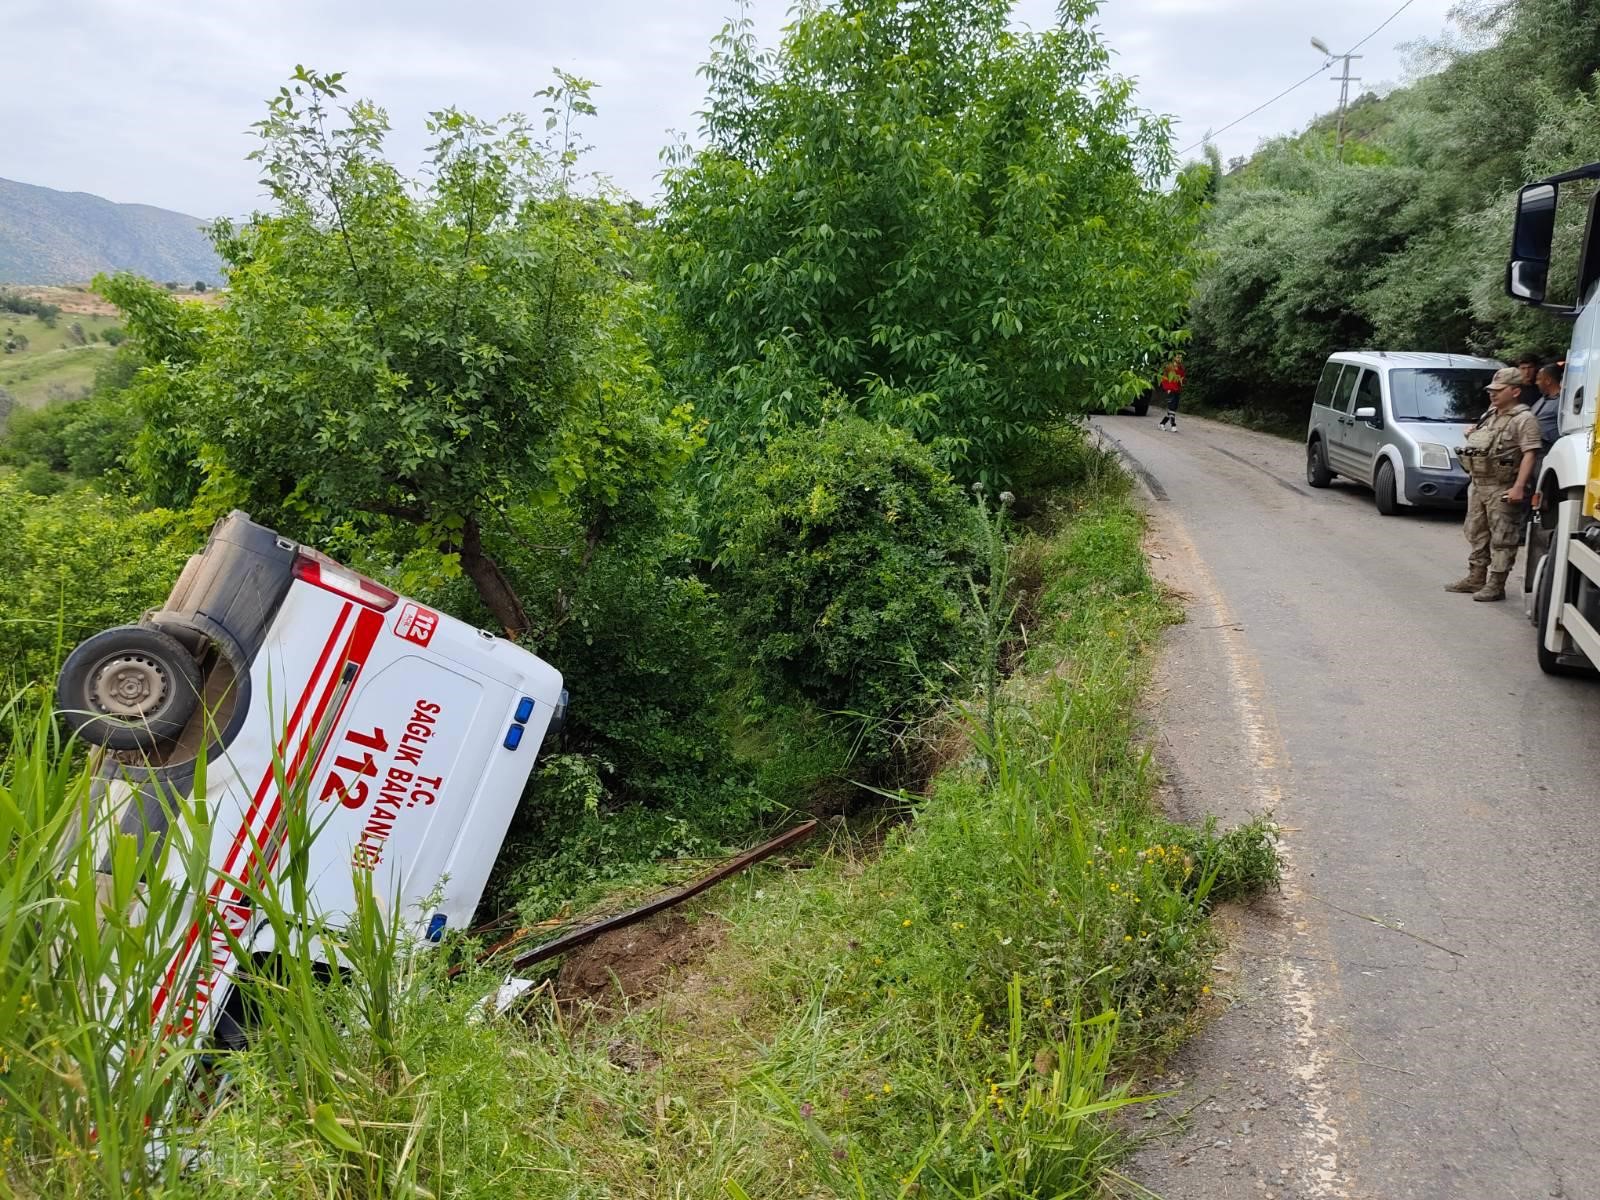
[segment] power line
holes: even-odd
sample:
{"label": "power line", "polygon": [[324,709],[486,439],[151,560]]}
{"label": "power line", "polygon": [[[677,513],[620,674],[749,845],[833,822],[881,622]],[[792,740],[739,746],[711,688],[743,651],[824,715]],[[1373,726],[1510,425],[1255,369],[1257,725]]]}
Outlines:
{"label": "power line", "polygon": [[1310,74],[1250,111],[1219,129],[1210,131],[1202,138],[1179,152],[1180,157],[1255,115],[1331,68],[1333,60],[1331,59]]}
{"label": "power line", "polygon": [[1416,0],[1404,0],[1400,7],[1374,29],[1352,46],[1346,55],[1331,56],[1321,67],[1247,113],[1217,130],[1210,131],[1198,141],[1178,152],[1179,158],[1260,112],[1326,71],[1338,60],[1346,57],[1368,42],[1403,13]]}
{"label": "power line", "polygon": [[1350,48],[1348,53],[1356,50],[1369,41],[1411,6],[1414,0],[1405,0],[1400,7],[1376,28]]}

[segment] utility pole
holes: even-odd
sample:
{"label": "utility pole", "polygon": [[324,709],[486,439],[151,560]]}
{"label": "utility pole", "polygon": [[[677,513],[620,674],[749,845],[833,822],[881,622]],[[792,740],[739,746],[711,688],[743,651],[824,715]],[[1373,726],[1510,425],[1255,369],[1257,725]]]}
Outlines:
{"label": "utility pole", "polygon": [[1320,39],[1313,37],[1311,43],[1313,47],[1328,56],[1328,65],[1335,61],[1342,61],[1342,75],[1335,77],[1341,83],[1337,130],[1337,158],[1342,163],[1345,134],[1345,121],[1349,98],[1349,83],[1360,81],[1360,77],[1355,77],[1350,74],[1350,65],[1352,60],[1363,56],[1350,53],[1339,55],[1333,53]]}

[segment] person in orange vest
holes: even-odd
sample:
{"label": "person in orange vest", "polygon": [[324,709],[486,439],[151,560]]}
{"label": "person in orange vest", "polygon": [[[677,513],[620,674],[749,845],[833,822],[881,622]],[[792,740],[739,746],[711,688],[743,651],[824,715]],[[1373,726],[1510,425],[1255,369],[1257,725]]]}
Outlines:
{"label": "person in orange vest", "polygon": [[1174,432],[1177,428],[1177,415],[1185,374],[1181,361],[1175,358],[1164,368],[1158,381],[1158,387],[1167,394],[1166,411],[1159,426]]}

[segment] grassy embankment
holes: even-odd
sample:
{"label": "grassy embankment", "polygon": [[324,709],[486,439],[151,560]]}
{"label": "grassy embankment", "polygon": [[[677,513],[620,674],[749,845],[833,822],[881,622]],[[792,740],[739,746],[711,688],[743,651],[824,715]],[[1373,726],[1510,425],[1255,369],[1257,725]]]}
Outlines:
{"label": "grassy embankment", "polygon": [[86,335],[97,335],[121,323],[116,316],[62,313],[50,325],[36,316],[0,311],[0,344],[13,332],[27,338],[27,348],[0,355],[0,388],[10,393],[20,404],[36,408],[55,398],[77,398],[88,393],[93,384],[96,370],[110,347],[103,342],[79,343],[70,330],[77,323]]}
{"label": "grassy embankment", "polygon": [[[1037,582],[1026,603],[1027,639],[989,738],[978,713],[942,738],[947,763],[928,791],[864,843],[840,834],[801,870],[759,869],[723,889],[690,916],[726,933],[693,972],[614,1019],[572,1014],[540,996],[517,1018],[473,1020],[473,1004],[497,982],[487,969],[446,984],[438,956],[409,960],[386,934],[380,905],[342,936],[353,974],[329,988],[293,959],[254,983],[270,1013],[251,1050],[234,1064],[234,1094],[198,1133],[208,1150],[188,1177],[163,1167],[166,1195],[343,1196],[846,1196],[1088,1196],[1110,1178],[1122,1145],[1107,1116],[1134,1097],[1135,1065],[1169,1049],[1194,1023],[1210,980],[1210,903],[1274,878],[1277,864],[1263,824],[1220,837],[1167,822],[1151,808],[1152,768],[1135,732],[1135,708],[1157,635],[1172,614],[1144,571],[1139,520],[1120,474],[1097,458],[1089,488],[1053,498],[1015,554],[1019,577]],[[49,928],[9,921],[0,994],[0,1181],[22,1194],[134,1195],[139,1178],[141,1113],[164,1095],[158,1045],[126,1042],[144,1087],[106,1081],[109,1009],[89,1013],[75,998],[106,956],[92,933],[93,889],[55,896],[35,829],[45,810],[68,810],[83,798],[72,772],[45,752],[13,759],[0,790],[0,833],[14,848],[0,900],[61,914]],[[75,980],[53,981],[37,949],[53,930],[81,952]],[[141,927],[122,931],[130,962],[154,935]],[[136,1010],[148,977],[124,982]]]}

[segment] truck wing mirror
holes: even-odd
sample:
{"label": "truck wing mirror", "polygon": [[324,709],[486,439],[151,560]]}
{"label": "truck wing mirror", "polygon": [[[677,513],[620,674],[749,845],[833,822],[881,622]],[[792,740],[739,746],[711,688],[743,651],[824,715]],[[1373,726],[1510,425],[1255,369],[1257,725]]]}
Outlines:
{"label": "truck wing mirror", "polygon": [[1547,182],[1524,187],[1519,193],[1505,287],[1508,296],[1523,302],[1536,305],[1543,304],[1546,295],[1549,265],[1554,234],[1558,189],[1556,184]]}

